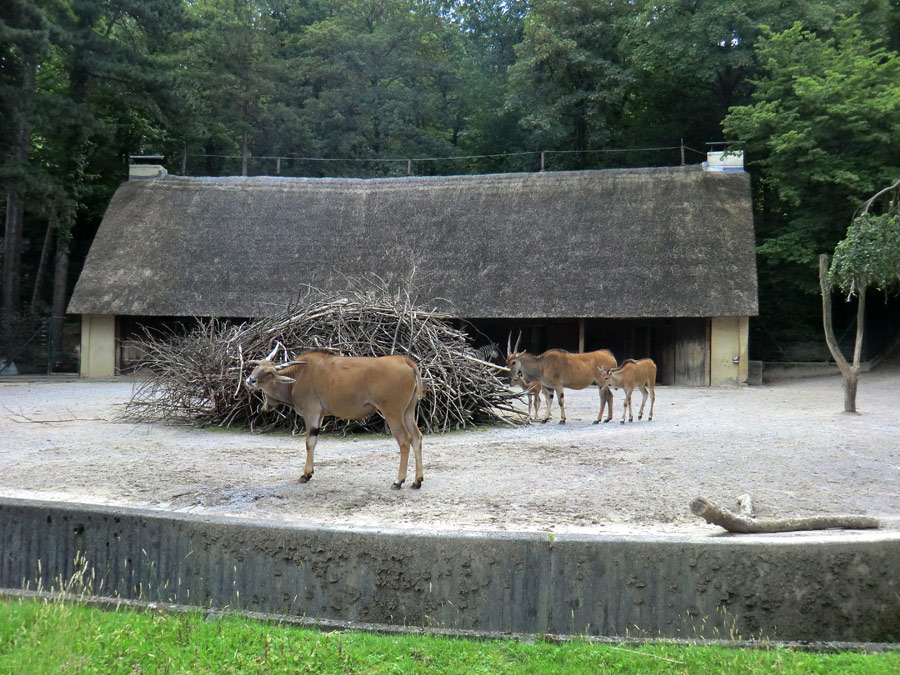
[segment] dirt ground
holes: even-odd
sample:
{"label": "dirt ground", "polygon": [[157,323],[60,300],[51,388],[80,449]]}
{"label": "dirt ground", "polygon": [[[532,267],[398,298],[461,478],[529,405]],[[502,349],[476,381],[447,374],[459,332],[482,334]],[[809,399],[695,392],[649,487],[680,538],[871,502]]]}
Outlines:
{"label": "dirt ground", "polygon": [[551,423],[425,436],[423,489],[390,490],[398,468],[397,446],[388,436],[321,436],[317,449],[314,479],[306,485],[298,483],[305,459],[302,437],[115,422],[114,417],[133,392],[130,379],[100,381],[7,377],[0,379],[0,496],[119,505],[184,512],[238,516],[303,523],[424,530],[501,531],[639,534],[720,532],[689,513],[690,499],[699,494],[737,510],[737,496],[748,492],[760,517],[850,513],[883,517],[886,527],[900,531],[900,368],[893,366],[862,375],[855,414],[844,414],[840,376],[826,376],[744,388],[658,387],[654,420],[620,425],[622,394],[616,391],[614,422],[592,426],[599,405],[596,388],[566,394],[568,425],[560,426],[557,406]]}

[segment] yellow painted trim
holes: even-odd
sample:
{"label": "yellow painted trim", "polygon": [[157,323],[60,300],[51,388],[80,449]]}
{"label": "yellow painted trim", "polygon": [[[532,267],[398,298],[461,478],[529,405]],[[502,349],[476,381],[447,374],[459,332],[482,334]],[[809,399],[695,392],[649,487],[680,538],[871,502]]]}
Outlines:
{"label": "yellow painted trim", "polygon": [[109,377],[115,375],[115,357],[116,353],[115,326],[115,317],[111,315],[89,315],[82,315],[80,376],[85,377]]}
{"label": "yellow painted trim", "polygon": [[749,317],[712,317],[711,322],[710,345],[710,382],[711,386],[734,385],[747,384],[749,354],[748,350],[749,324]]}

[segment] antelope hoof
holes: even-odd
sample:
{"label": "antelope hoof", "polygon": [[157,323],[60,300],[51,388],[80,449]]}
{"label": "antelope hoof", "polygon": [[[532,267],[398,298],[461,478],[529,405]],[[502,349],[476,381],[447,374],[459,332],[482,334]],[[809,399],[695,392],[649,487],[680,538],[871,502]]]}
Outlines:
{"label": "antelope hoof", "polygon": [[305,484],[311,480],[313,474],[311,473],[309,474],[305,474],[300,477],[299,481],[301,484]]}
{"label": "antelope hoof", "polygon": [[620,424],[624,424],[623,425],[625,424],[625,420],[623,420],[625,419],[621,420]]}
{"label": "antelope hoof", "polygon": [[546,419],[541,420],[541,423],[547,423],[549,420],[549,418],[544,418]]}
{"label": "antelope hoof", "polygon": [[397,481],[392,484],[391,489],[398,490],[400,490],[402,485],[404,481]]}
{"label": "antelope hoof", "polygon": [[600,420],[598,419],[593,422],[594,425],[599,424]]}
{"label": "antelope hoof", "polygon": [[566,423],[566,420],[565,419],[561,419],[559,423],[561,425]]}
{"label": "antelope hoof", "polygon": [[420,489],[423,481],[423,478],[417,478],[410,486],[414,489]]}

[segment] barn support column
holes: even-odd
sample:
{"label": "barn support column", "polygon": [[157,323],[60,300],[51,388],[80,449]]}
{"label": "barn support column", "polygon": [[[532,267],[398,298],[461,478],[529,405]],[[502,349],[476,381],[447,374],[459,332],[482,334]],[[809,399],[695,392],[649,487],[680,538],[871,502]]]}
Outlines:
{"label": "barn support column", "polygon": [[80,373],[81,377],[109,377],[115,375],[116,357],[116,328],[115,315],[94,315],[88,314],[82,316],[80,354],[81,352]]}
{"label": "barn support column", "polygon": [[748,351],[749,317],[712,317],[711,322],[710,347],[711,351],[710,368],[710,382],[711,386],[724,385],[742,385],[747,383],[748,373]]}

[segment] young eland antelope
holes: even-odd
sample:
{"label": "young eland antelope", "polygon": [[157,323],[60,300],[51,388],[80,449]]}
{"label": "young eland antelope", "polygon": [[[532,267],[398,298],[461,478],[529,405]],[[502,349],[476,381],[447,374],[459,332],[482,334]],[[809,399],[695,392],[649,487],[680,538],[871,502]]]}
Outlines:
{"label": "young eland antelope", "polygon": [[618,368],[606,369],[601,369],[601,377],[607,387],[623,388],[625,392],[625,398],[621,423],[624,424],[626,413],[628,414],[629,422],[633,422],[632,395],[634,388],[640,388],[642,395],[642,403],[638,417],[639,421],[642,417],[649,390],[651,401],[651,405],[647,421],[652,421],[655,401],[655,384],[657,367],[652,359],[645,358],[640,360],[626,359]]}

